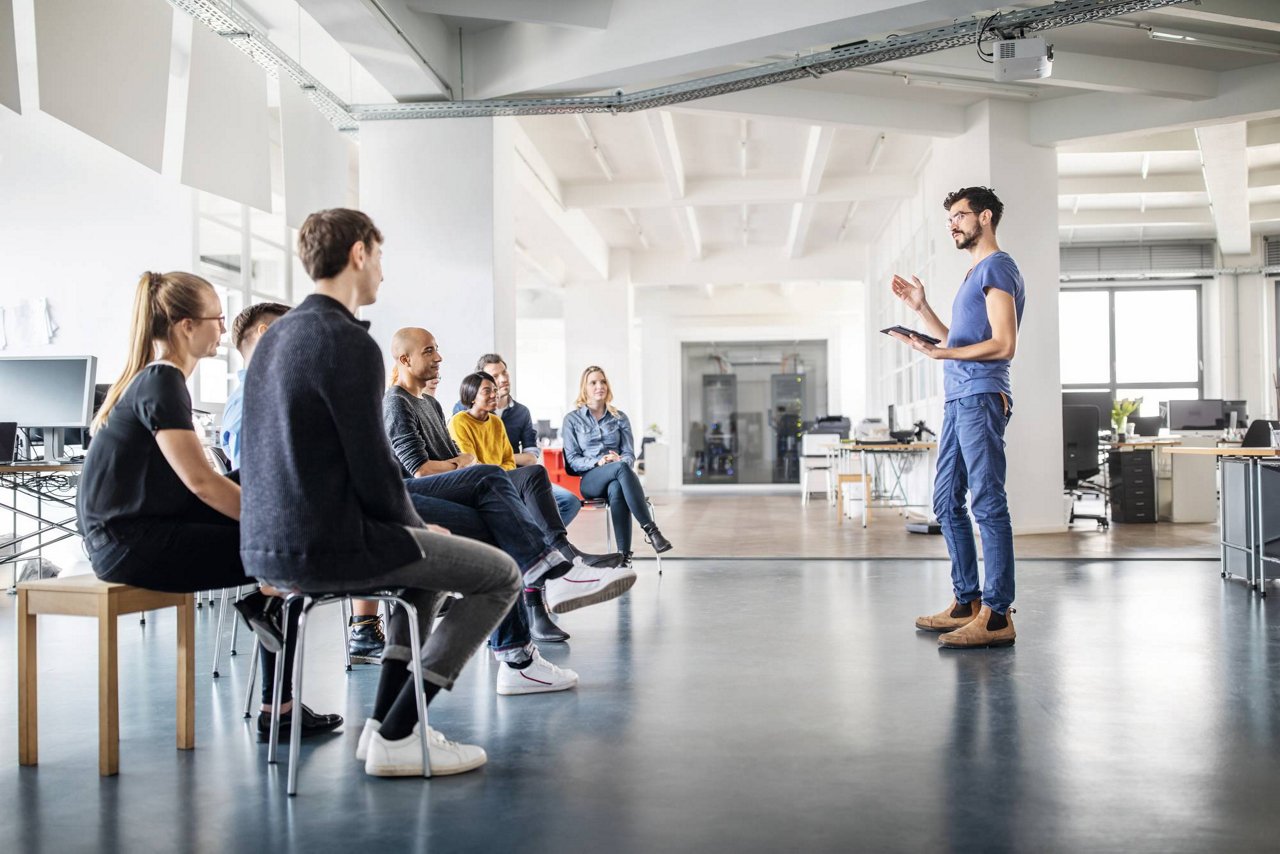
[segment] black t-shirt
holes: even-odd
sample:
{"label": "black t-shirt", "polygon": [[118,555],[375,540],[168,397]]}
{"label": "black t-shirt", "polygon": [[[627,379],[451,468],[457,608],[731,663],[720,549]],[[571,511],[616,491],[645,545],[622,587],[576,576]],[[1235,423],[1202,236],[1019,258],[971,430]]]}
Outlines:
{"label": "black t-shirt", "polygon": [[96,433],[87,451],[77,501],[77,509],[82,532],[86,533],[104,526],[112,527],[143,519],[187,517],[201,502],[184,484],[165,458],[155,438],[156,431],[167,429],[194,430],[191,400],[182,371],[170,364],[156,362],[145,367],[127,388],[109,414],[107,425]]}

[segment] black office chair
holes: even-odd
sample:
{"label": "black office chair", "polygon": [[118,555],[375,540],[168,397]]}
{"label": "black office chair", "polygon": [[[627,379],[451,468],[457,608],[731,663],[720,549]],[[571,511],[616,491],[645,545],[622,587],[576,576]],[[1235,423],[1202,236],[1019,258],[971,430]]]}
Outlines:
{"label": "black office chair", "polygon": [[1255,419],[1250,425],[1242,441],[1242,447],[1249,448],[1266,448],[1273,447],[1272,436],[1272,431],[1280,429],[1280,421],[1259,419]]}
{"label": "black office chair", "polygon": [[[1069,526],[1077,519],[1092,519],[1103,530],[1109,529],[1109,519],[1106,512],[1107,497],[1105,487],[1087,481],[1101,473],[1099,449],[1099,431],[1101,423],[1101,414],[1096,406],[1066,405],[1063,411],[1064,492],[1072,497],[1073,504],[1069,518]],[[1104,512],[1100,514],[1076,514],[1073,500],[1083,497],[1085,491],[1100,495],[1104,502]]]}

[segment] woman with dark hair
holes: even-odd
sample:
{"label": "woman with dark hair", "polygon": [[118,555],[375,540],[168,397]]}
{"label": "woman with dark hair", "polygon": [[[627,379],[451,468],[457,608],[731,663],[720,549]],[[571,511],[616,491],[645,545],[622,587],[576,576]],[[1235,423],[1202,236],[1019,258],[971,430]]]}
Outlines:
{"label": "woman with dark hair", "polygon": [[580,489],[583,497],[590,500],[607,498],[618,548],[628,564],[631,558],[632,517],[640,524],[648,542],[660,554],[673,548],[653,520],[643,488],[632,467],[635,462],[633,434],[628,417],[612,405],[613,394],[604,369],[591,365],[583,372],[574,410],[565,416],[561,425],[566,465],[570,472],[581,477]]}
{"label": "woman with dark hair", "polygon": [[460,451],[473,455],[478,463],[496,465],[507,471],[515,471],[514,451],[502,421],[494,413],[498,396],[496,382],[490,374],[479,371],[465,376],[460,385],[460,401],[468,408],[456,413],[449,422],[449,431]]}
{"label": "woman with dark hair", "polygon": [[[241,493],[237,472],[223,477],[210,467],[192,421],[192,404],[186,383],[201,359],[215,355],[226,326],[217,292],[206,280],[187,272],[143,273],[134,300],[129,356],[123,373],[110,388],[91,428],[93,440],[87,452],[77,502],[78,521],[95,574],[104,580],[155,590],[183,593],[255,584],[245,573],[240,554]],[[273,673],[276,653],[280,651],[279,600],[256,591],[237,605],[262,640],[264,673]],[[316,715],[303,705],[301,719],[304,736],[333,730],[343,723],[339,715]],[[265,678],[258,730],[264,737],[270,728],[271,678]],[[287,729],[293,719],[291,697],[283,696],[281,725]],[[285,649],[286,667],[292,669],[292,648]]]}

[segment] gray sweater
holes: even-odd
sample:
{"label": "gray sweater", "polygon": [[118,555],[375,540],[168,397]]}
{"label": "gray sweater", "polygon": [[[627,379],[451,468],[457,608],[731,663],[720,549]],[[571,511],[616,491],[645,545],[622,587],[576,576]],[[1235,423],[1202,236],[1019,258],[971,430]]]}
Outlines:
{"label": "gray sweater", "polygon": [[422,553],[405,527],[423,527],[406,494],[403,477],[381,428],[382,355],[367,330],[369,323],[358,321],[342,304],[326,296],[312,295],[271,326],[259,343],[245,379],[242,457],[241,555],[249,576],[301,584],[322,581],[357,581],[416,561]]}
{"label": "gray sweater", "polygon": [[408,477],[413,477],[415,472],[426,462],[452,459],[460,453],[449,433],[440,404],[427,394],[417,399],[403,388],[393,385],[385,393],[383,399],[383,416],[384,426],[392,448]]}

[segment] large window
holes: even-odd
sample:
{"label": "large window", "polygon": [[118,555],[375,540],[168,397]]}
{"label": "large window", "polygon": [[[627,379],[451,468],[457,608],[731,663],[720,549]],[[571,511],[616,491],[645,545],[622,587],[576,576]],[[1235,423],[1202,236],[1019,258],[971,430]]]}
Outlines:
{"label": "large window", "polygon": [[1196,285],[1150,287],[1120,287],[1114,286],[1064,289],[1060,293],[1060,356],[1062,389],[1111,391],[1113,398],[1142,398],[1141,416],[1158,416],[1160,401],[1201,398],[1203,387],[1200,287]]}

